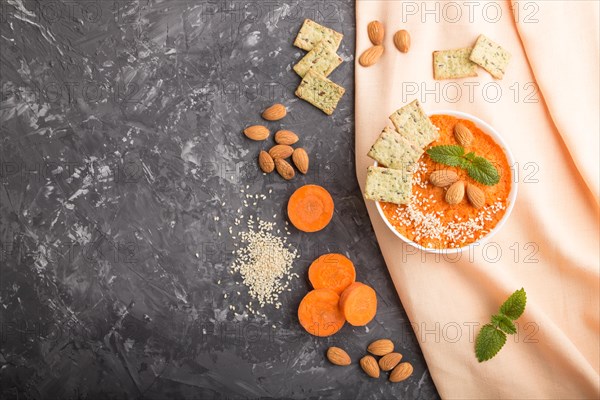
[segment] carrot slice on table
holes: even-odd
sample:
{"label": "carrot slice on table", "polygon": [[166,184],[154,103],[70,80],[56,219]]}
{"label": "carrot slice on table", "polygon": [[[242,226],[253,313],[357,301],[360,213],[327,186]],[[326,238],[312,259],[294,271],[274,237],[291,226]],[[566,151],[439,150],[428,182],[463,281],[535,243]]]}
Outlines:
{"label": "carrot slice on table", "polygon": [[355,282],[346,288],[340,297],[340,308],[342,311],[347,322],[354,326],[363,326],[367,324],[375,317],[377,308],[376,291],[369,286],[359,282]]}
{"label": "carrot slice on table", "polygon": [[292,195],[289,200],[287,209],[289,218],[292,224],[298,229],[305,232],[314,232],[319,231],[326,227],[332,218],[334,210],[334,203],[332,198],[328,191],[322,187],[317,185],[306,185],[297,189]]}
{"label": "carrot slice on table", "polygon": [[333,253],[325,254],[313,261],[309,268],[308,273],[309,280],[314,289],[327,288],[333,290],[339,295],[351,284],[355,281],[356,275],[355,269],[351,260],[341,254]]}
{"label": "carrot slice on table", "polygon": [[328,289],[317,289],[309,292],[302,300],[298,309],[298,314],[299,322],[307,332],[313,335],[323,337],[333,335],[341,329],[345,322],[344,317],[338,306],[339,300],[338,294],[332,290]]}

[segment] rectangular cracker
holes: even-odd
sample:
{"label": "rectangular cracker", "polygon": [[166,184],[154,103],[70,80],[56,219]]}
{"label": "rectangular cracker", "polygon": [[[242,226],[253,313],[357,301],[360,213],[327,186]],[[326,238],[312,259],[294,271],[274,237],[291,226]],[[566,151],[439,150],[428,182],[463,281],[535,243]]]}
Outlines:
{"label": "rectangular cracker", "polygon": [[473,48],[463,48],[450,50],[434,51],[433,54],[433,61],[434,79],[438,80],[447,79],[454,79],[468,77],[473,77],[477,76],[477,65],[469,59],[472,49]]}
{"label": "rectangular cracker", "polygon": [[312,68],[326,77],[336,68],[342,63],[342,58],[336,54],[336,52],[326,41],[321,41],[314,46],[293,68],[294,70],[299,76],[304,77],[307,71]]}
{"label": "rectangular cracker", "polygon": [[424,151],[423,149],[410,142],[400,134],[389,127],[385,127],[379,137],[369,151],[367,155],[376,161],[381,165],[389,168],[407,171],[412,171],[413,166],[420,158]]}
{"label": "rectangular cracker", "polygon": [[511,58],[511,54],[495,42],[483,35],[479,35],[469,59],[484,68],[496,79],[502,79],[506,70],[506,68]]}
{"label": "rectangular cracker", "polygon": [[400,170],[372,166],[368,166],[366,184],[364,196],[370,200],[388,202],[398,204],[408,204],[410,200],[412,188],[412,175]]}
{"label": "rectangular cracker", "polygon": [[337,106],[339,101],[345,92],[344,88],[336,84],[311,68],[305,75],[302,81],[296,90],[295,94],[300,98],[310,103],[321,110],[328,115],[331,115]]}
{"label": "rectangular cracker", "polygon": [[424,148],[432,142],[439,138],[439,133],[437,128],[429,119],[419,104],[418,99],[400,108],[389,117],[398,132],[408,140],[422,148]]}
{"label": "rectangular cracker", "polygon": [[298,47],[304,50],[308,51],[312,50],[317,43],[324,41],[330,45],[335,52],[337,50],[344,35],[331,29],[323,26],[309,19],[305,19],[303,24],[294,42],[294,46]]}

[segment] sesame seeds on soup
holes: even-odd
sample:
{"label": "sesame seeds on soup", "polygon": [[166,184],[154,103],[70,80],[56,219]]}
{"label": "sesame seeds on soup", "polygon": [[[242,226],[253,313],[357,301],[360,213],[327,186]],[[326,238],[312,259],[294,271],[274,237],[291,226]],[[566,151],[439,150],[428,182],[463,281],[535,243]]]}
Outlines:
{"label": "sesame seeds on soup", "polygon": [[[486,158],[495,166],[500,175],[500,181],[492,186],[486,186],[470,178],[465,170],[455,167],[450,167],[432,161],[427,153],[422,154],[413,177],[411,202],[407,205],[398,205],[390,203],[380,203],[384,214],[397,231],[407,238],[426,248],[447,249],[462,247],[473,243],[487,235],[503,217],[508,205],[508,195],[511,189],[511,178],[510,167],[504,151],[492,138],[477,127],[473,122],[446,115],[434,115],[429,118],[439,128],[440,138],[430,146],[457,145],[453,132],[455,124],[460,122],[470,129],[475,139],[465,150]],[[485,192],[485,205],[478,209],[472,206],[466,197],[458,204],[450,205],[444,199],[447,188],[435,187],[429,181],[429,174],[440,169],[450,169],[456,172],[461,180],[475,185]]]}

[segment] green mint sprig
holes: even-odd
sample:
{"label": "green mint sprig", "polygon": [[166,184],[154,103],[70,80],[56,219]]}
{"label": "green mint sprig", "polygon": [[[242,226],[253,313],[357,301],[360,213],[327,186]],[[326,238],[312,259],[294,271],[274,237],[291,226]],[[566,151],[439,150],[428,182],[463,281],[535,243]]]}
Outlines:
{"label": "green mint sprig", "polygon": [[526,304],[526,294],[523,288],[513,293],[501,306],[498,314],[492,315],[490,323],[484,325],[481,329],[476,339],[475,348],[476,356],[479,362],[483,362],[492,358],[499,352],[506,342],[507,334],[515,334],[517,329],[513,321],[519,318],[524,311]]}
{"label": "green mint sprig", "polygon": [[469,176],[475,180],[485,185],[491,186],[497,184],[500,179],[499,173],[492,163],[485,158],[477,155],[473,152],[465,154],[465,149],[459,145],[442,145],[434,146],[426,151],[433,161],[453,167],[458,167],[466,170]]}

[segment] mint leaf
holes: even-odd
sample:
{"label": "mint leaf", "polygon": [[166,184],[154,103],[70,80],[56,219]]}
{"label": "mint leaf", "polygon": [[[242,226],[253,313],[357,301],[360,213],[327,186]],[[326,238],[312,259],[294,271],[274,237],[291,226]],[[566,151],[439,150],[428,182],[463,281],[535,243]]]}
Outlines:
{"label": "mint leaf", "polygon": [[524,311],[526,303],[526,294],[523,288],[513,293],[502,305],[499,313],[491,317],[491,322],[483,326],[478,335],[476,340],[475,347],[476,356],[479,362],[488,360],[495,356],[505,343],[507,338],[506,334],[513,334],[518,331],[513,321],[520,317]]}
{"label": "mint leaf", "polygon": [[463,159],[464,149],[462,146],[454,145],[442,145],[433,147],[427,150],[427,154],[430,156],[433,161],[450,166],[460,166]]}
{"label": "mint leaf", "polygon": [[491,163],[486,159],[482,157],[476,156],[471,162],[471,164],[467,168],[468,175],[475,180],[485,185],[491,186],[496,184],[500,181],[500,176],[497,170],[492,163]]}
{"label": "mint leaf", "polygon": [[475,180],[485,185],[491,186],[496,184],[500,181],[500,176],[498,171],[493,164],[484,157],[478,156],[472,151],[464,155],[464,147],[457,145],[442,145],[435,146],[427,150],[427,153],[433,161],[453,167],[459,167],[466,170],[469,176]]}
{"label": "mint leaf", "polygon": [[475,349],[476,355],[479,362],[488,360],[495,356],[504,345],[506,341],[506,334],[503,332],[497,329],[491,324],[487,324],[482,327],[476,339]]}
{"label": "mint leaf", "polygon": [[472,162],[473,160],[476,156],[474,152],[471,152],[467,154],[463,157],[466,159],[467,159],[467,160]]}
{"label": "mint leaf", "polygon": [[515,320],[521,316],[524,311],[526,304],[526,294],[523,288],[516,291],[502,304],[500,308],[500,312],[513,320]]}
{"label": "mint leaf", "polygon": [[492,325],[500,329],[508,334],[515,334],[517,330],[515,325],[510,318],[503,314],[497,314],[492,316],[491,321],[492,321]]}

